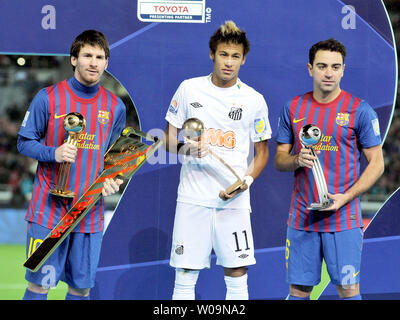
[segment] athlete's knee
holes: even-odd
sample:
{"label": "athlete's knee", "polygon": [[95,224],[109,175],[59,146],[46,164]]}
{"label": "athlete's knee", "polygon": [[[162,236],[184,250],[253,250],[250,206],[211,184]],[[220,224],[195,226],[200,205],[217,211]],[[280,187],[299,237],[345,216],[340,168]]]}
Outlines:
{"label": "athlete's knee", "polygon": [[336,286],[338,293],[341,298],[347,298],[355,296],[359,294],[360,294],[359,286],[358,282],[357,284],[347,285],[339,286],[341,285]]}
{"label": "athlete's knee", "polygon": [[237,268],[224,268],[224,274],[225,276],[234,277],[240,277],[246,274],[247,272],[247,267],[239,267]]}
{"label": "athlete's knee", "polygon": [[78,288],[68,287],[68,292],[73,295],[78,296],[86,297],[89,296],[90,290],[90,288]]}
{"label": "athlete's knee", "polygon": [[42,286],[34,283],[28,282],[28,290],[30,290],[32,292],[42,294],[47,294],[50,288]]}
{"label": "athlete's knee", "polygon": [[188,283],[191,284],[196,283],[199,275],[200,270],[190,269],[176,268],[176,272],[175,281],[177,283],[184,284]]}
{"label": "athlete's knee", "polygon": [[290,295],[296,297],[300,297],[304,298],[305,297],[309,297],[313,288],[313,286],[297,285],[291,284],[290,287]]}

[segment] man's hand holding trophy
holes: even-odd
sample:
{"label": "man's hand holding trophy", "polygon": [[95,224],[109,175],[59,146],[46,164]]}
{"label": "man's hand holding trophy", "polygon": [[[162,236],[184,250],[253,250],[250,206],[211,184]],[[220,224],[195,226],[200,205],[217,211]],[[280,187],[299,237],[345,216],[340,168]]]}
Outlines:
{"label": "man's hand holding trophy", "polygon": [[[331,202],[328,196],[328,190],[326,182],[318,156],[315,146],[320,142],[322,136],[320,128],[311,124],[307,124],[302,127],[299,133],[299,138],[301,142],[303,148],[306,148],[308,150],[302,150],[299,154],[297,158],[298,165],[305,167],[311,168],[313,173],[317,188],[319,199],[319,203],[311,203],[306,209],[313,210],[320,210],[325,209],[331,206]],[[308,152],[311,156],[305,156]]]}
{"label": "man's hand holding trophy", "polygon": [[205,128],[204,124],[200,119],[194,118],[188,118],[182,126],[182,131],[185,143],[184,144],[183,154],[197,157],[201,158],[207,155],[211,155],[222,163],[232,174],[236,179],[234,183],[225,190],[223,190],[219,193],[219,197],[224,200],[228,200],[234,196],[238,193],[243,191],[249,188],[253,180],[251,176],[247,176],[242,179],[240,177],[227,162],[214,152],[210,148],[202,139]]}

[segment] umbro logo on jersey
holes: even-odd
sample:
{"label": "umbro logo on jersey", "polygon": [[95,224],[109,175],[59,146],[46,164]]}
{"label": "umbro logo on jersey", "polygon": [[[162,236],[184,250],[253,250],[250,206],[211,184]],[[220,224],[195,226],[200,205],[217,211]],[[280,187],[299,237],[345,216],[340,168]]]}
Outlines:
{"label": "umbro logo on jersey", "polygon": [[241,120],[242,116],[242,110],[243,112],[242,108],[232,107],[228,115],[232,120]]}
{"label": "umbro logo on jersey", "polygon": [[190,103],[194,108],[198,108],[203,107],[200,103],[196,102],[192,102],[194,103]]}

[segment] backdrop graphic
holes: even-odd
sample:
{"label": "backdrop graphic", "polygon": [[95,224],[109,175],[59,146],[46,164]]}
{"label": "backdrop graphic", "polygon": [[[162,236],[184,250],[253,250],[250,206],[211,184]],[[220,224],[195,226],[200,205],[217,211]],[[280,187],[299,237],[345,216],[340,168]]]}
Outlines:
{"label": "backdrop graphic", "polygon": [[[263,94],[268,104],[273,136],[270,142],[270,161],[263,173],[254,183],[251,190],[252,218],[257,264],[249,269],[250,299],[281,299],[287,296],[284,269],[284,250],[287,215],[292,186],[292,174],[277,172],[272,165],[276,145],[275,140],[278,117],[283,104],[294,96],[313,89],[306,68],[309,47],[316,42],[334,36],[346,45],[348,53],[342,87],[368,101],[379,115],[381,135],[385,137],[393,112],[393,101],[396,93],[397,65],[392,31],[383,3],[377,0],[316,0],[218,1],[214,0],[170,1],[141,1],[124,0],[108,1],[40,1],[7,0],[0,3],[0,53],[23,53],[68,55],[71,42],[84,29],[94,28],[106,33],[111,45],[111,58],[108,70],[129,92],[139,116],[141,130],[160,136],[166,124],[164,117],[173,94],[182,80],[212,72],[212,63],[209,58],[208,40],[211,34],[226,20],[232,20],[246,30],[251,43],[251,49],[246,62],[240,73],[240,79]],[[126,189],[105,234],[96,285],[91,294],[92,299],[171,299],[175,271],[168,264],[180,166],[173,157],[160,150],[135,176]],[[380,230],[382,225],[392,230],[398,229],[398,222],[389,223],[384,214],[376,218],[366,232],[364,263],[368,259],[362,272],[363,289],[372,294],[385,294],[384,290],[367,280],[378,265],[369,265],[376,256],[384,260],[383,252],[375,246],[385,243],[369,239],[368,233],[376,226]],[[222,270],[212,260],[212,269],[201,272],[196,293],[198,299],[225,299],[225,289]],[[399,203],[398,196],[392,196],[382,210],[396,207]],[[394,245],[398,244],[392,237],[399,232],[376,235]],[[400,293],[400,283],[393,282],[389,294]],[[392,259],[399,259],[399,255],[392,255]],[[325,295],[331,294],[328,286]]]}

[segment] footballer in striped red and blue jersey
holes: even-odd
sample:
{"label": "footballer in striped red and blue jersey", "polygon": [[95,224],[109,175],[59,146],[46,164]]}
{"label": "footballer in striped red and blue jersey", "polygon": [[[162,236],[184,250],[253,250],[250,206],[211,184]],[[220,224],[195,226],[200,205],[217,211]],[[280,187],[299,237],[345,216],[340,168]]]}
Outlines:
{"label": "footballer in striped red and blue jersey", "polygon": [[[49,152],[47,159],[39,160],[36,176],[34,182],[32,198],[26,216],[27,221],[36,223],[47,228],[52,229],[68,211],[73,202],[77,200],[92,183],[103,169],[103,162],[104,154],[121,133],[125,126],[126,112],[125,106],[121,99],[98,84],[90,88],[83,86],[74,77],[43,89],[36,95],[29,108],[27,114],[19,132],[20,137],[38,141],[46,147]],[[54,155],[55,148],[63,144],[66,140],[68,135],[63,126],[64,117],[71,112],[77,112],[83,115],[86,120],[86,128],[78,137],[78,153],[75,162],[71,165],[68,188],[78,196],[72,200],[59,198],[48,193],[54,187],[60,163],[55,162]],[[102,198],[84,218],[74,231],[88,233],[100,232],[103,227],[104,204]]]}
{"label": "footballer in striped red and blue jersey", "polygon": [[[342,90],[338,97],[331,102],[325,104],[316,101],[311,92],[295,97],[284,106],[279,119],[277,142],[287,144],[292,144],[295,154],[300,151],[299,131],[306,124],[313,124],[319,127],[322,133],[321,142],[314,148],[320,152],[318,157],[328,186],[328,190],[331,194],[344,193],[356,182],[360,175],[360,166],[361,148],[368,148],[380,144],[381,140],[377,115],[368,103],[347,92]],[[308,168],[295,171],[294,187],[289,212],[288,225],[298,230],[328,232],[337,232],[363,226],[361,215],[360,201],[358,197],[345,205],[335,212],[323,212],[311,211],[306,208],[311,202],[319,202],[317,189],[313,175],[312,170]]]}

